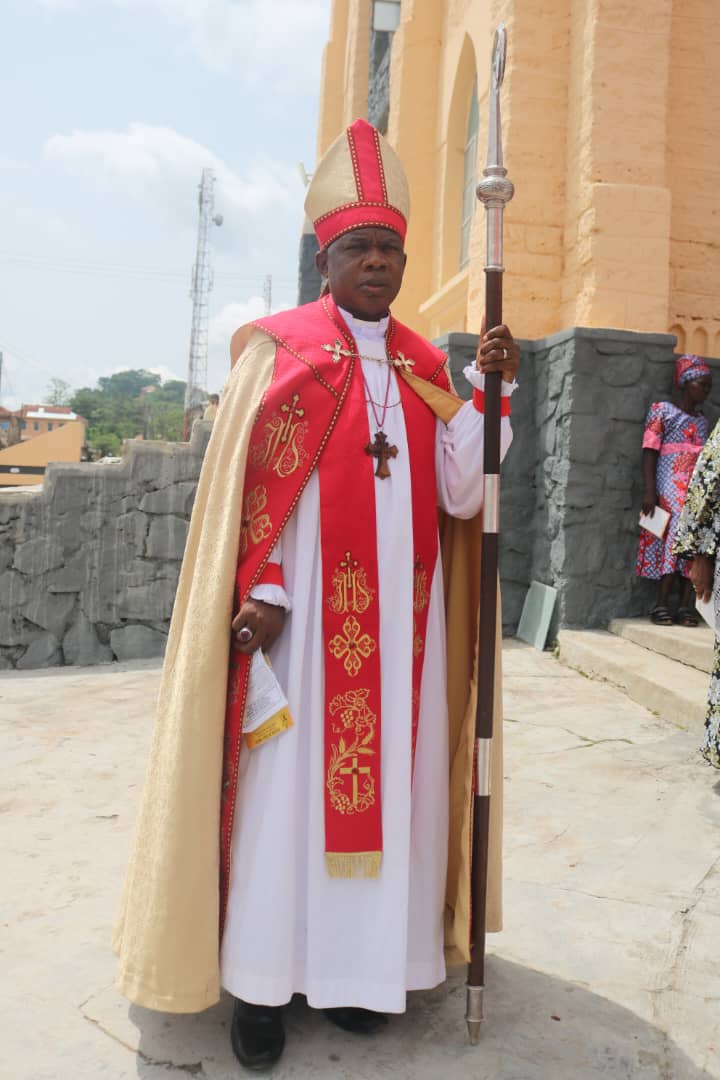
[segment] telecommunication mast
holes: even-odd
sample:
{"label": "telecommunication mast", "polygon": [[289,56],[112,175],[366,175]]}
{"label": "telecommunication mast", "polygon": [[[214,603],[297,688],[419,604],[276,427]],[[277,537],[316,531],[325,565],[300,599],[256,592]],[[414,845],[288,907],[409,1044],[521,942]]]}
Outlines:
{"label": "telecommunication mast", "polygon": [[192,271],[190,297],[193,303],[188,369],[184,406],[184,440],[189,440],[193,420],[199,415],[207,388],[208,354],[209,294],[213,286],[213,275],[210,256],[210,231],[212,225],[221,226],[223,219],[221,214],[214,214],[214,186],[216,178],[211,168],[204,168],[202,174],[198,198],[199,216],[196,258]]}

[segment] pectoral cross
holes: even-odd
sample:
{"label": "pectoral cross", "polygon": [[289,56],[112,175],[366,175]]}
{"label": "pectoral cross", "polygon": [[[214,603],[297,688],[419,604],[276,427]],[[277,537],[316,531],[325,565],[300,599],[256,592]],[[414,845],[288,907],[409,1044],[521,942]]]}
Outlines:
{"label": "pectoral cross", "polygon": [[360,775],[369,775],[371,771],[370,767],[359,767],[359,760],[357,756],[353,756],[351,767],[339,769],[341,774],[352,777],[352,803],[356,807],[359,797],[359,779]]}
{"label": "pectoral cross", "polygon": [[381,431],[377,431],[373,442],[366,445],[365,449],[365,453],[376,458],[378,462],[375,476],[379,478],[387,478],[391,475],[388,464],[388,459],[397,457],[398,451],[396,446],[388,444],[387,436]]}

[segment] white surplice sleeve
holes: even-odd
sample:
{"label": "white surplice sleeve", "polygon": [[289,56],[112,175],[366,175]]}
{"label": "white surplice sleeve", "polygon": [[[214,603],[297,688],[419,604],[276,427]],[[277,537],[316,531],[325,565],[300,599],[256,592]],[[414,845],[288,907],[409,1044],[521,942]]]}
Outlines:
{"label": "white surplice sleeve", "polygon": [[[481,509],[483,494],[482,482],[483,460],[484,414],[477,410],[471,399],[465,403],[447,426],[438,419],[436,437],[436,471],[438,494],[438,503],[441,509],[459,518],[471,518]],[[501,439],[500,457],[503,461],[512,441],[512,431],[509,416],[501,419]],[[484,390],[485,375],[472,366],[467,366],[462,373],[475,389]],[[509,397],[517,387],[517,382],[510,383],[502,381],[502,397]]]}
{"label": "white surplice sleeve", "polygon": [[[290,598],[282,585],[274,584],[258,584],[250,591],[250,598],[284,608],[287,613],[292,607]],[[282,566],[282,535],[277,541],[269,558],[269,562]]]}

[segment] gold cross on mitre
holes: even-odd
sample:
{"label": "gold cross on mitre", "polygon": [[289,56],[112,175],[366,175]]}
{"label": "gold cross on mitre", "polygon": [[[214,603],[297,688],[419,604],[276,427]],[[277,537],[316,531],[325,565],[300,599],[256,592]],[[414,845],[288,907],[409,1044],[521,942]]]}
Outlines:
{"label": "gold cross on mitre", "polygon": [[361,775],[369,775],[371,772],[371,768],[367,766],[363,767],[359,766],[359,760],[357,755],[352,757],[352,766],[340,769],[340,774],[352,777],[352,802],[354,806],[357,805],[359,798],[359,779]]}
{"label": "gold cross on mitre", "polygon": [[343,348],[341,340],[337,339],[333,344],[324,344],[320,347],[325,351],[333,354],[332,359],[334,363],[339,363],[342,357],[350,357],[354,354],[348,350]]}

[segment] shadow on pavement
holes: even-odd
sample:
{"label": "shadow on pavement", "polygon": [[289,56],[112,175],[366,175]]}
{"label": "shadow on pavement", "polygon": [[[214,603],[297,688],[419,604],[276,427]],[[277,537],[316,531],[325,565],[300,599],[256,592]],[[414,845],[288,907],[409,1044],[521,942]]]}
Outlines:
{"label": "shadow on pavement", "polygon": [[[286,1012],[287,1045],[285,1055],[271,1075],[278,1080],[309,1078],[325,1080],[373,1080],[384,1075],[397,1080],[577,1080],[599,1076],[622,1080],[717,1080],[718,1074],[700,1068],[663,1032],[633,1012],[579,986],[491,955],[488,959],[487,1018],[479,1047],[468,1046],[464,1020],[464,974],[457,971],[437,990],[409,994],[407,1013],[391,1018],[388,1029],[375,1038],[353,1037],[334,1028],[319,1012],[309,1009],[303,997],[296,996]],[[138,1033],[137,1075],[145,1080],[157,1080],[171,1070],[211,1080],[229,1080],[246,1074],[235,1060],[228,1041],[233,999],[226,995],[218,1005],[199,1015],[181,1016],[155,1013],[132,1006],[128,1018]]]}

